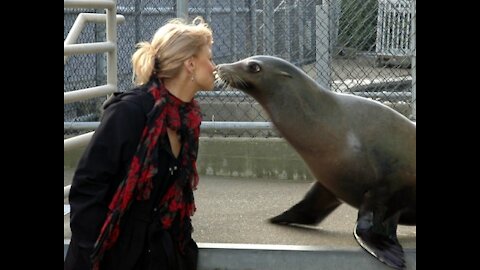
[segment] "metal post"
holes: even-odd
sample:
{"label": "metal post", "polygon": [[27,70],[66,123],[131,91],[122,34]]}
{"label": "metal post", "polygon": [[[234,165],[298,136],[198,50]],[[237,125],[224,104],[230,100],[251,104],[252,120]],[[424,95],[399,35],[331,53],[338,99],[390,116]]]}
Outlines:
{"label": "metal post", "polygon": [[416,0],[412,0],[412,21],[411,19],[412,26],[412,33],[411,37],[412,37],[411,43],[412,57],[412,61],[411,65],[412,69],[412,119],[416,121]]}
{"label": "metal post", "polygon": [[332,52],[334,47],[335,45],[336,47],[338,36],[339,26],[340,10],[341,12],[340,0],[330,0],[331,4],[329,11],[330,16],[330,48]]}
{"label": "metal post", "polygon": [[134,24],[135,32],[134,30],[135,38],[135,43],[139,43],[141,38],[140,35],[141,27],[140,23],[141,9],[141,0],[135,0],[134,7]]}
{"label": "metal post", "polygon": [[252,46],[251,50],[252,54],[257,54],[258,52],[258,48],[257,41],[258,37],[257,32],[257,8],[256,3],[257,5],[257,0],[250,0],[250,14],[251,26],[249,30],[251,38],[252,38]]}
{"label": "metal post", "polygon": [[285,40],[285,49],[287,53],[287,59],[289,62],[292,58],[291,39],[291,22],[292,24],[291,15],[291,9],[292,5],[291,1],[287,0],[285,0],[285,19],[287,36]]}
{"label": "metal post", "polygon": [[274,24],[274,2],[272,1],[267,0],[263,0],[263,50],[264,54],[269,55],[273,55],[275,50],[274,49],[274,31],[269,32],[269,27],[274,29],[275,25]]}
{"label": "metal post", "polygon": [[317,76],[316,81],[321,85],[330,90],[330,32],[329,13],[330,9],[329,1],[321,1],[317,0],[316,3],[316,62],[315,67],[317,72]]}
{"label": "metal post", "polygon": [[[106,12],[107,16],[106,25],[107,36],[106,37],[107,41],[116,44],[117,42],[117,21],[116,23],[117,4],[116,6],[117,1],[113,1],[115,2],[111,9],[107,9]],[[115,45],[113,50],[107,52],[107,84],[115,87],[115,90],[117,87],[117,53],[118,49]]]}
{"label": "metal post", "polygon": [[298,22],[299,32],[298,36],[299,42],[299,56],[298,58],[300,63],[304,63],[304,52],[305,40],[304,38],[305,34],[304,25],[304,21],[306,17],[306,5],[303,0],[296,0],[296,2],[295,6],[297,11],[296,18]]}
{"label": "metal post", "polygon": [[211,25],[212,17],[211,19],[212,7],[212,1],[210,0],[205,0],[205,7],[206,19],[207,23]]}
{"label": "metal post", "polygon": [[376,44],[375,49],[377,54],[382,52],[383,44],[384,43],[383,39],[384,35],[383,36],[384,24],[385,20],[384,19],[384,12],[385,8],[384,6],[385,4],[381,1],[379,1],[378,4],[377,22],[376,31]]}
{"label": "metal post", "polygon": [[[101,85],[105,84],[106,73],[107,67],[106,68],[107,62],[106,64],[105,54],[100,54],[98,53],[95,55],[96,59],[96,71],[95,75],[96,83],[95,85]],[[94,27],[95,27],[95,42],[101,42],[105,41],[106,33],[105,28],[106,24],[102,24],[96,23]],[[104,10],[96,9],[97,13],[102,13],[103,11]]]}
{"label": "metal post", "polygon": [[230,0],[230,9],[231,13],[230,17],[231,29],[230,34],[231,32],[231,39],[230,46],[232,58],[233,58],[232,61],[236,61],[237,59],[237,53],[236,30],[236,13],[235,2],[239,2],[236,0]]}
{"label": "metal post", "polygon": [[177,0],[176,3],[177,10],[176,11],[176,15],[178,18],[182,18],[186,20],[188,20],[188,0]]}

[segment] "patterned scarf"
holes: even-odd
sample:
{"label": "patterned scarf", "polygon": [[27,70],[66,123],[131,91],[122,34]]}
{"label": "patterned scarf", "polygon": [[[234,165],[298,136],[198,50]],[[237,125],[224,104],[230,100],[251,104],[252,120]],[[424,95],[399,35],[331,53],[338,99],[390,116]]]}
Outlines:
{"label": "patterned scarf", "polygon": [[131,163],[126,177],[119,186],[109,206],[109,212],[96,242],[92,255],[93,269],[97,269],[105,251],[109,249],[115,244],[120,232],[120,221],[122,217],[128,210],[133,200],[149,200],[153,185],[152,180],[158,171],[158,167],[165,164],[158,164],[157,143],[163,143],[161,138],[167,137],[167,127],[176,131],[181,136],[182,148],[178,158],[180,166],[173,183],[161,197],[159,204],[160,221],[164,229],[169,229],[174,219],[178,216],[180,225],[179,246],[179,251],[183,251],[183,238],[193,229],[186,222],[193,214],[196,209],[193,194],[199,180],[196,167],[196,161],[198,148],[199,128],[202,121],[199,106],[195,100],[185,103],[169,93],[167,89],[158,80],[153,80],[148,90],[153,95],[155,103],[147,118],[147,121],[138,146]]}

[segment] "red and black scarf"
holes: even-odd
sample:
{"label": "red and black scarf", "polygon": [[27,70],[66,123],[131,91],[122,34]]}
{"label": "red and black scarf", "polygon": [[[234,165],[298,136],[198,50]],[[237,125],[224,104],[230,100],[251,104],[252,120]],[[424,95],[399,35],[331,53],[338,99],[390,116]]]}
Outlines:
{"label": "red and black scarf", "polygon": [[170,94],[163,84],[156,80],[153,80],[148,90],[155,100],[154,106],[148,115],[146,125],[144,129],[138,146],[131,163],[126,177],[119,186],[109,206],[109,212],[96,242],[92,257],[93,269],[97,269],[105,251],[111,248],[118,238],[120,231],[120,221],[122,217],[128,210],[133,200],[148,200],[152,192],[153,184],[152,180],[158,171],[158,167],[165,164],[158,164],[158,155],[153,152],[157,151],[158,144],[166,141],[161,139],[167,137],[167,127],[178,132],[181,138],[182,147],[178,158],[180,166],[173,183],[161,197],[159,204],[160,221],[164,229],[169,229],[174,219],[179,217],[180,231],[178,247],[182,253],[183,243],[182,242],[184,234],[191,233],[191,226],[185,224],[196,209],[194,201],[193,190],[195,190],[199,180],[196,167],[196,163],[198,148],[198,142],[201,120],[201,114],[198,104],[194,99],[187,103]]}

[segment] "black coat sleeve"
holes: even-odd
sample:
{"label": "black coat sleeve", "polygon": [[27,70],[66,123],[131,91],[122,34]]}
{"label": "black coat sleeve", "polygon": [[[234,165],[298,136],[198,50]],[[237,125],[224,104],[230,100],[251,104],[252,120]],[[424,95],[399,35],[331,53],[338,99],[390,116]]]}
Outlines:
{"label": "black coat sleeve", "polygon": [[98,236],[107,214],[110,201],[119,184],[123,179],[131,159],[135,151],[145,124],[146,116],[141,106],[129,101],[119,101],[106,108],[103,114],[101,121],[83,155],[79,162],[73,178],[69,199],[71,207],[71,214],[70,225],[72,233],[72,240],[81,247],[88,250],[92,248]]}

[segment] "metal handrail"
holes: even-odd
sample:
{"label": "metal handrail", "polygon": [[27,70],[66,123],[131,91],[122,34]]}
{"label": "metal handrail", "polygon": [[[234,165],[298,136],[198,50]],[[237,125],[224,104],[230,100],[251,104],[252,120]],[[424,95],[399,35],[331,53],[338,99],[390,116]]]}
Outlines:
{"label": "metal handrail", "polygon": [[[101,53],[107,53],[107,84],[90,88],[80,89],[64,93],[64,104],[110,94],[116,91],[118,87],[117,70],[117,23],[126,21],[122,15],[117,15],[117,0],[64,0],[64,8],[81,8],[106,9],[106,14],[96,14],[80,13],[77,18],[69,33],[64,41],[64,64],[68,60],[68,56],[78,54]],[[106,22],[106,42],[101,42],[75,44],[79,35],[84,28],[87,22],[101,23]],[[94,132],[90,132],[64,140],[64,151],[68,151],[83,146],[87,144]],[[64,188],[64,199],[69,195],[70,185]]]}
{"label": "metal handrail", "polygon": [[[106,18],[107,18],[106,14],[83,13],[79,13],[73,25],[64,42],[64,46],[66,45],[75,44],[81,32],[85,27],[87,22],[100,23],[106,23]],[[116,15],[116,19],[117,23],[121,23],[125,22],[125,17],[122,15]],[[64,56],[64,64],[66,64],[69,54]],[[64,53],[65,55],[65,48]]]}

